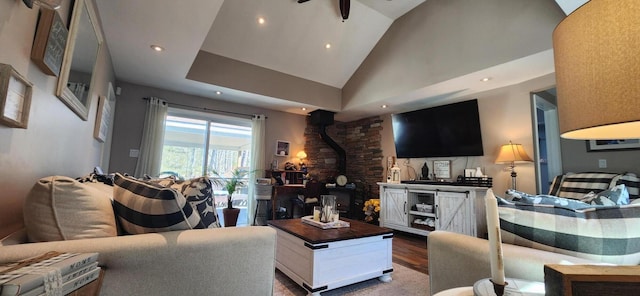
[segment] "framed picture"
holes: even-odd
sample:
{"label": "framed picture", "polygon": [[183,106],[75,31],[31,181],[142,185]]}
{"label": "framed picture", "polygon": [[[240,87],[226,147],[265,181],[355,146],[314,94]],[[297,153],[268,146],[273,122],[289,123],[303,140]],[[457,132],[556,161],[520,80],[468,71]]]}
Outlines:
{"label": "framed picture", "polygon": [[290,142],[285,141],[277,140],[276,146],[275,155],[282,156],[289,156],[290,154]]}
{"label": "framed picture", "polygon": [[434,177],[437,179],[450,179],[451,177],[451,161],[447,160],[443,160],[441,161],[433,161],[433,169]]}
{"label": "framed picture", "polygon": [[618,140],[590,140],[586,141],[587,147],[587,152],[607,151],[624,150],[631,150],[640,149],[640,139],[622,139]]}
{"label": "framed picture", "polygon": [[113,105],[115,102],[115,94],[111,82],[109,82],[108,89],[108,96],[99,96],[98,107],[94,129],[94,138],[101,142],[105,142],[112,122],[113,110]]}
{"label": "framed picture", "polygon": [[10,65],[4,64],[0,64],[0,123],[10,127],[23,128],[27,128],[28,123],[32,92],[33,85],[21,75]]}
{"label": "framed picture", "polygon": [[56,10],[42,8],[41,10],[31,54],[31,58],[34,62],[45,74],[53,76],[59,76],[67,41],[68,31],[60,16]]}

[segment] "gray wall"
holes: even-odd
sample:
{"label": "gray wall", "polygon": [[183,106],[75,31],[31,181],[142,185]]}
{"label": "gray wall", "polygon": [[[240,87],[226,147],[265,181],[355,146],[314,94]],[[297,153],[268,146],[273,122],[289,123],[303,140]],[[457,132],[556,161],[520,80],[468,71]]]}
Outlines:
{"label": "gray wall", "polygon": [[[563,167],[563,172],[612,172],[616,173],[631,172],[640,175],[640,150],[615,151],[595,152],[587,152],[586,142],[581,140],[573,140],[561,139]],[[606,159],[607,163],[607,168],[598,168],[598,159]]]}
{"label": "gray wall", "polygon": [[[170,107],[173,103],[203,108],[221,110],[246,114],[262,114],[267,115],[265,137],[265,168],[269,167],[272,159],[276,158],[282,166],[287,161],[299,162],[295,157],[297,152],[304,149],[304,130],[306,125],[305,116],[254,107],[246,105],[231,103],[144,86],[124,82],[118,84],[122,91],[118,97],[115,114],[114,133],[110,166],[110,171],[134,174],[137,158],[129,157],[129,149],[139,149],[142,136],[146,106],[146,101],[142,98],[151,97],[158,97],[168,101]],[[275,156],[276,140],[288,141],[291,145],[289,157]]]}
{"label": "gray wall", "polygon": [[[83,121],[60,100],[55,95],[57,77],[45,75],[31,60],[30,56],[38,15],[38,9],[28,9],[22,1],[0,0],[0,63],[9,64],[34,84],[28,129],[9,128],[0,124],[0,203],[0,238],[22,226],[22,206],[24,198],[35,182],[40,178],[52,175],[63,175],[77,177],[88,174],[96,166],[101,164],[102,154],[108,153],[108,146],[94,139],[93,134],[97,108],[98,95],[107,95],[108,81],[115,81],[114,73],[107,47],[103,47],[99,55],[97,77],[91,93],[88,121]],[[63,20],[67,19],[70,3],[66,0],[58,11]]]}

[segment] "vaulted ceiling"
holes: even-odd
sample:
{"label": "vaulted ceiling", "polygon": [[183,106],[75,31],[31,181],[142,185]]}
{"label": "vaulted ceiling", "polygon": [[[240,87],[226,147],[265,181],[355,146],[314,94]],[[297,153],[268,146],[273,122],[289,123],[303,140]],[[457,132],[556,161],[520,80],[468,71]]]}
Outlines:
{"label": "vaulted ceiling", "polygon": [[[180,1],[158,0],[95,0],[118,80],[222,100],[301,114],[317,109],[331,110],[355,118],[389,111],[377,109],[384,98],[365,104],[349,104],[343,99],[345,87],[395,21],[419,6],[442,0],[352,0],[349,19],[342,21],[337,0],[314,0],[299,4],[294,0],[200,0]],[[518,79],[487,85],[467,85],[465,92],[470,93],[503,86],[539,76],[553,68],[548,53],[531,58],[498,65],[506,75],[519,75]],[[263,91],[258,87],[251,88],[265,77],[274,77],[289,84],[320,93],[322,98],[316,99],[285,90]],[[446,84],[424,85],[423,89],[438,88],[427,92],[415,91],[387,98],[407,106],[426,98],[448,92]],[[260,74],[251,77],[244,72],[235,73],[243,78],[227,83],[224,77],[233,77],[235,68]],[[157,53],[151,49],[151,45],[161,45],[165,50]],[[530,67],[531,71],[516,71],[512,68]],[[576,0],[558,0],[575,6]],[[447,79],[448,84],[456,84],[456,79]]]}

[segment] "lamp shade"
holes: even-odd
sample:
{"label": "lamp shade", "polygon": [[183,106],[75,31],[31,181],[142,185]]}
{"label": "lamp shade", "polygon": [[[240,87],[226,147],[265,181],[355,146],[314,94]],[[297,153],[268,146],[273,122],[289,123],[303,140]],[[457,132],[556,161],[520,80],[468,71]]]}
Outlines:
{"label": "lamp shade", "polygon": [[560,133],[563,138],[574,139],[627,139],[640,138],[640,0],[598,0],[588,2],[566,17],[556,28],[553,33],[553,43]]}
{"label": "lamp shade", "polygon": [[521,144],[514,144],[510,142],[509,144],[505,144],[501,146],[498,156],[495,162],[498,163],[506,163],[525,162],[529,162],[533,161],[528,155]]}
{"label": "lamp shade", "polygon": [[301,151],[297,153],[296,156],[297,158],[301,159],[305,159],[307,156],[307,154],[303,151]]}

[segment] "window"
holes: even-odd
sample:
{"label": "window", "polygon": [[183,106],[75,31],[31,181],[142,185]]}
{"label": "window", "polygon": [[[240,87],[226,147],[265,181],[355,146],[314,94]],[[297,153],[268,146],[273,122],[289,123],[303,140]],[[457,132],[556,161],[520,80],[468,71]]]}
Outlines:
{"label": "window", "polygon": [[[224,177],[235,168],[243,168],[250,169],[251,135],[251,119],[231,117],[173,108],[169,108],[165,124],[165,130],[161,168],[161,175],[172,175],[187,179],[207,175],[212,176],[214,170]],[[247,188],[243,188],[234,194],[234,206],[242,208],[247,206]],[[226,191],[215,188],[216,205],[218,209],[226,207]]]}

